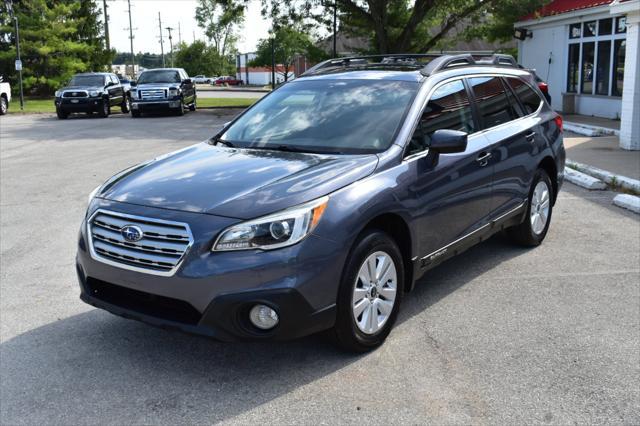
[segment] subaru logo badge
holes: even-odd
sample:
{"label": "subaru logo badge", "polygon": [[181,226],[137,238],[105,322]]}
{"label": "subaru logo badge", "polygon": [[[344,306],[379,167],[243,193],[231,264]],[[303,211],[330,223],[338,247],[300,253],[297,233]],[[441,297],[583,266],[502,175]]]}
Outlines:
{"label": "subaru logo badge", "polygon": [[143,232],[140,227],[132,225],[126,225],[120,229],[121,234],[127,242],[136,242],[143,238]]}

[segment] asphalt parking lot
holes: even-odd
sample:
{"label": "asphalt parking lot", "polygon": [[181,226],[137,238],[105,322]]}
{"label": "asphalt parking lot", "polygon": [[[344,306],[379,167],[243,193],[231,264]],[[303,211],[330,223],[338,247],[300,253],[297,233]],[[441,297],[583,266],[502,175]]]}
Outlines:
{"label": "asphalt parking lot", "polygon": [[405,299],[397,326],[381,349],[359,357],[339,352],[320,335],[285,343],[224,343],[157,329],[97,310],[80,302],[74,267],[76,238],[90,191],[109,176],[132,164],[204,140],[239,111],[203,110],[180,117],[151,117],[134,120],[117,113],[106,119],[80,117],[62,121],[49,114],[0,117],[0,251],[0,424],[200,424],[212,422],[306,424],[364,423],[499,424],[575,424],[592,423],[640,424],[640,217],[611,205],[612,192],[588,192],[566,183],[558,199],[546,243],[532,251],[515,247],[499,235],[430,272]]}

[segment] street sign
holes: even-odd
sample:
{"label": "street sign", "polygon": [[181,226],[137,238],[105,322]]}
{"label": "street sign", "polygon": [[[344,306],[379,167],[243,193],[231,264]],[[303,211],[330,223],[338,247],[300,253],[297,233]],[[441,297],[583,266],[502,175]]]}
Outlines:
{"label": "street sign", "polygon": [[17,71],[21,71],[22,69],[22,61],[20,60],[15,60],[15,70]]}

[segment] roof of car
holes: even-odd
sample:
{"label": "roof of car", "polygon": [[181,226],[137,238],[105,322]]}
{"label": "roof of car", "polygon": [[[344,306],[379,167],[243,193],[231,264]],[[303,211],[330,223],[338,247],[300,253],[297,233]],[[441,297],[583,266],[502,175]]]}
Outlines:
{"label": "roof of car", "polygon": [[114,73],[106,72],[85,72],[83,73],[78,73],[74,75],[110,75]]}
{"label": "roof of car", "polygon": [[156,68],[152,69],[147,69],[142,72],[153,71],[179,71],[183,69],[181,68]]}

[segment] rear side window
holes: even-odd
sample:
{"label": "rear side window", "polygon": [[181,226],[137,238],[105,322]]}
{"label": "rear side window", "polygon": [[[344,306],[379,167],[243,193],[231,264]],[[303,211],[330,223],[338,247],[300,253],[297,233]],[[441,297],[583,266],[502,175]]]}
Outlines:
{"label": "rear side window", "polygon": [[479,77],[468,79],[473,90],[481,119],[484,128],[490,128],[517,119],[518,115],[509,101],[506,94],[504,85],[499,77]]}
{"label": "rear side window", "polygon": [[539,95],[527,84],[522,79],[511,77],[507,77],[507,82],[520,101],[525,110],[525,114],[528,115],[533,113],[538,110],[539,106],[543,102]]}

